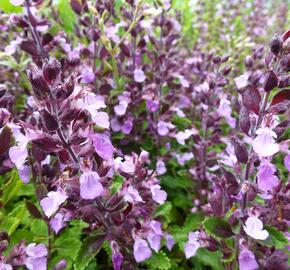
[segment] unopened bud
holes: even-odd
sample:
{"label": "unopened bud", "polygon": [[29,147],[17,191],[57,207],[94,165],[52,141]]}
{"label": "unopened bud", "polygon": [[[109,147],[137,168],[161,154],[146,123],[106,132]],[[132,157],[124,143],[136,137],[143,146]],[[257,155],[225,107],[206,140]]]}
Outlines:
{"label": "unopened bud", "polygon": [[273,54],[277,56],[281,51],[282,50],[283,42],[281,37],[277,34],[275,34],[271,40],[270,43],[270,49]]}
{"label": "unopened bud", "polygon": [[278,79],[275,73],[271,70],[267,72],[265,76],[264,86],[264,90],[265,92],[269,92],[275,88],[276,86],[277,88],[278,83]]}
{"label": "unopened bud", "polygon": [[54,58],[51,58],[49,61],[45,62],[42,69],[43,69],[43,75],[45,80],[51,84],[56,80],[57,80],[60,74],[61,70],[61,66],[60,62],[56,61],[58,60]]}

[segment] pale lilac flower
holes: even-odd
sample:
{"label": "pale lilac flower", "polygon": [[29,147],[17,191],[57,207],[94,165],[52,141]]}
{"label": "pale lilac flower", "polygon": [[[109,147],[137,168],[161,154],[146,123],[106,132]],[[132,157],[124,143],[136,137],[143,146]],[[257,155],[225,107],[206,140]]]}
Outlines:
{"label": "pale lilac flower", "polygon": [[139,237],[135,239],[134,248],[133,246],[134,252],[134,256],[137,263],[141,262],[151,257],[152,252],[151,251],[149,247],[147,242]]}
{"label": "pale lilac flower", "polygon": [[92,120],[96,125],[100,127],[100,128],[109,129],[110,125],[109,116],[106,112],[97,112],[93,115],[92,116]]}
{"label": "pale lilac flower", "polygon": [[159,106],[159,101],[150,99],[147,99],[146,102],[146,107],[149,111],[154,112],[156,112],[158,110]]}
{"label": "pale lilac flower", "polygon": [[193,130],[187,129],[183,131],[178,131],[180,132],[176,133],[175,137],[178,143],[182,145],[185,145],[185,140],[186,140],[195,133]]}
{"label": "pale lilac flower", "polygon": [[94,134],[92,135],[91,135],[93,142],[94,147],[97,154],[104,159],[110,161],[113,159],[113,154],[115,150],[108,136],[107,136],[103,134]]}
{"label": "pale lilac flower", "polygon": [[19,6],[23,4],[25,0],[10,0],[10,3],[15,6]]}
{"label": "pale lilac flower", "polygon": [[226,99],[221,99],[220,102],[219,107],[217,111],[219,115],[220,116],[225,118],[230,126],[230,127],[234,128],[236,124],[236,119],[232,117],[231,116],[232,110],[230,101]]}
{"label": "pale lilac flower", "polygon": [[284,160],[284,164],[285,166],[288,170],[290,173],[290,154],[289,154],[285,156]]}
{"label": "pale lilac flower", "polygon": [[161,224],[160,222],[153,220],[150,223],[150,230],[149,230],[147,238],[151,248],[156,252],[158,252],[160,248],[161,244],[161,240],[163,233],[162,234]]}
{"label": "pale lilac flower", "polygon": [[122,132],[125,134],[130,134],[133,128],[133,118],[129,118],[125,120],[121,127]]}
{"label": "pale lilac flower", "polygon": [[167,193],[163,190],[161,190],[161,186],[157,184],[154,185],[150,187],[150,188],[152,195],[153,200],[159,204],[163,204],[166,201],[167,197]]}
{"label": "pale lilac flower", "polygon": [[93,83],[95,80],[95,75],[93,71],[91,70],[93,69],[88,68],[84,68],[81,74],[83,84],[84,83]]}
{"label": "pale lilac flower", "polygon": [[121,123],[117,118],[113,118],[113,120],[112,118],[110,122],[111,126],[111,129],[115,132],[119,132],[121,129]]}
{"label": "pale lilac flower", "polygon": [[260,156],[263,157],[267,157],[272,156],[278,152],[279,152],[279,145],[277,144],[276,143],[274,138],[278,138],[277,137],[276,133],[269,128],[267,127],[263,127],[265,128],[259,128],[256,132],[257,136],[253,141],[253,148],[256,153]]}
{"label": "pale lilac flower", "polygon": [[118,116],[122,116],[125,115],[126,111],[127,111],[128,103],[124,101],[123,101],[118,104],[119,105],[114,106],[114,110],[115,112]]}
{"label": "pale lilac flower", "polygon": [[257,178],[258,188],[264,192],[264,193],[260,196],[265,199],[269,199],[272,198],[272,195],[268,195],[268,192],[272,193],[274,188],[278,186],[279,182],[278,177],[273,174],[276,172],[276,167],[268,161],[264,159],[258,168]]}
{"label": "pale lilac flower", "polygon": [[175,243],[175,241],[172,236],[171,234],[167,233],[164,234],[166,242],[165,244],[168,249],[170,252],[173,247]]}
{"label": "pale lilac flower", "polygon": [[179,165],[183,166],[186,164],[184,163],[192,159],[193,157],[193,153],[189,152],[190,153],[183,153],[181,154],[175,153],[175,157],[177,158],[177,161]]}
{"label": "pale lilac flower", "polygon": [[135,69],[134,72],[134,78],[135,82],[141,83],[145,81],[146,80],[146,76],[145,76],[143,71],[140,69]]}
{"label": "pale lilac flower", "polygon": [[17,47],[21,44],[22,40],[21,38],[17,37],[16,40],[11,41],[9,45],[6,46],[4,50],[6,55],[13,55],[16,51]]}
{"label": "pale lilac flower", "polygon": [[240,251],[238,259],[239,263],[239,269],[242,270],[254,270],[259,268],[259,266],[256,261],[255,256],[250,250],[244,247]]}
{"label": "pale lilac flower", "polygon": [[64,221],[64,217],[62,213],[57,213],[50,221],[50,225],[53,230],[54,230],[57,235],[58,233],[65,225]]}
{"label": "pale lilac flower", "polygon": [[184,252],[185,250],[185,255],[187,259],[191,257],[195,256],[198,249],[200,247],[199,238],[200,233],[198,231],[196,232],[190,232],[188,235],[188,241],[185,245]]}
{"label": "pale lilac flower", "polygon": [[165,164],[162,160],[158,160],[156,164],[156,173],[157,171],[158,175],[162,175],[162,174],[166,173],[167,170]]}
{"label": "pale lilac flower", "polygon": [[165,121],[159,121],[157,125],[157,131],[160,136],[166,136],[168,134],[169,130],[175,127],[173,124],[164,122]]}
{"label": "pale lilac flower", "polygon": [[46,270],[47,268],[47,257],[48,253],[46,248],[44,244],[39,244],[37,245],[34,243],[30,244],[26,247],[26,253],[28,257],[26,260],[25,264],[28,269],[31,270]]}
{"label": "pale lilac flower", "polygon": [[80,194],[81,198],[86,199],[94,199],[97,197],[101,196],[104,190],[103,186],[102,185],[99,180],[100,180],[100,178],[97,172],[93,171],[87,171],[89,172],[84,172],[80,177],[79,182],[80,180]]}
{"label": "pale lilac flower", "polygon": [[29,183],[30,177],[30,167],[26,165],[22,165],[18,170],[19,176],[20,178],[23,182],[25,184]]}
{"label": "pale lilac flower", "polygon": [[68,197],[62,190],[59,190],[55,191],[50,191],[45,198],[43,198],[40,202],[40,204],[47,217],[51,217],[58,209],[60,205],[64,202],[65,202]]}
{"label": "pale lilac flower", "polygon": [[13,270],[12,266],[9,264],[3,263],[5,262],[0,262],[0,269],[3,270]]}
{"label": "pale lilac flower", "polygon": [[269,233],[265,230],[263,230],[263,223],[258,217],[254,216],[249,216],[251,217],[248,217],[245,223],[245,226],[243,226],[244,230],[246,233],[248,235],[253,238],[257,240],[266,240],[269,235]]}
{"label": "pale lilac flower", "polygon": [[128,186],[130,187],[126,188],[124,196],[124,200],[130,202],[130,203],[139,202],[144,202],[138,191],[133,187],[132,186]]}
{"label": "pale lilac flower", "polygon": [[238,89],[241,89],[247,86],[248,84],[248,80],[249,76],[248,73],[246,73],[240,76],[235,78],[234,80],[236,85]]}
{"label": "pale lilac flower", "polygon": [[119,157],[115,158],[114,162],[115,168],[116,170],[120,170],[122,172],[132,175],[135,173],[135,165],[132,158],[133,157],[127,156],[126,155],[124,161],[122,157]]}
{"label": "pale lilac flower", "polygon": [[187,88],[190,86],[188,81],[185,79],[183,75],[178,75],[180,74],[176,75],[176,76],[179,80],[182,86],[182,87]]}

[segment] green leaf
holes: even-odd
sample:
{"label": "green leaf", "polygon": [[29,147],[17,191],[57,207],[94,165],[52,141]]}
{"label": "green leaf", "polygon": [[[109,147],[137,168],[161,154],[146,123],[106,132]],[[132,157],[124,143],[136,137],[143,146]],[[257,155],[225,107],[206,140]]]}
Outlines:
{"label": "green leaf", "polygon": [[176,125],[179,130],[183,130],[190,127],[192,125],[192,121],[189,119],[185,117],[180,117],[176,115],[174,115],[172,120],[174,125]]}
{"label": "green leaf", "polygon": [[85,239],[78,254],[74,265],[74,269],[77,270],[81,270],[85,269],[92,259],[97,255],[106,239],[106,234],[99,234],[95,236],[90,236]]}
{"label": "green leaf", "polygon": [[170,223],[171,220],[170,215],[172,208],[172,203],[168,201],[163,204],[159,206],[158,207],[155,213],[155,217],[157,217],[161,216],[165,218],[165,222],[162,223],[168,223],[166,224]]}
{"label": "green leaf", "polygon": [[1,0],[0,3],[0,10],[1,10],[5,13],[18,13],[22,12],[23,8],[19,6],[15,6],[10,3],[10,0]]}
{"label": "green leaf", "polygon": [[66,32],[73,32],[74,28],[74,24],[76,23],[76,16],[72,9],[70,5],[70,1],[66,0],[55,0],[56,3],[60,17],[61,21],[62,20],[64,28]]}
{"label": "green leaf", "polygon": [[167,256],[165,252],[161,251],[160,251],[157,253],[153,252],[155,253],[146,261],[147,266],[148,264],[148,269],[153,269],[166,270],[171,268],[171,265],[170,260]]}
{"label": "green leaf", "polygon": [[213,237],[218,239],[223,238],[221,239],[233,237],[234,234],[229,223],[222,218],[216,217],[209,217],[204,220],[203,225],[207,233]]}
{"label": "green leaf", "polygon": [[204,265],[210,266],[213,270],[224,270],[224,268],[221,264],[221,258],[222,256],[220,252],[219,251],[213,252],[208,251],[206,248],[199,248],[197,251],[196,256],[197,260],[201,261]]}
{"label": "green leaf", "polygon": [[265,228],[268,232],[269,233],[269,237],[264,241],[262,242],[265,243],[267,245],[276,247],[278,249],[283,249],[286,245],[290,244],[289,243],[287,239],[283,233],[283,232],[278,231],[275,227],[267,226],[265,226]]}

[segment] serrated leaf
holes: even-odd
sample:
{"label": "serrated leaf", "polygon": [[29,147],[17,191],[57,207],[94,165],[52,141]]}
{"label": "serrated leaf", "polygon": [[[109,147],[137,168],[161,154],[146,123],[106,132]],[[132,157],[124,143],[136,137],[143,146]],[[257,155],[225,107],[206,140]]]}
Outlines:
{"label": "serrated leaf", "polygon": [[154,269],[165,270],[170,269],[171,265],[170,260],[167,256],[165,252],[161,251],[157,252],[159,253],[154,253],[146,262],[147,266],[148,264],[149,269]]}
{"label": "serrated leaf", "polygon": [[170,202],[165,202],[165,203],[159,206],[158,207],[155,213],[155,218],[160,216],[164,217],[165,221],[162,223],[166,223],[166,224],[170,223],[171,219],[170,217],[170,213],[172,209],[172,203]]}
{"label": "serrated leaf", "polygon": [[262,243],[266,243],[267,245],[276,247],[278,249],[283,249],[287,244],[288,246],[289,242],[288,240],[283,233],[283,232],[277,230],[275,227],[265,226],[265,229],[268,231],[269,235],[269,237]]}
{"label": "serrated leaf", "polygon": [[94,236],[90,236],[85,239],[78,254],[74,265],[74,269],[77,270],[82,270],[86,268],[86,267],[93,258],[97,255],[106,239],[106,234],[101,234]]}
{"label": "serrated leaf", "polygon": [[224,268],[221,264],[221,254],[219,251],[213,252],[211,252],[204,248],[200,248],[197,250],[196,257],[199,261],[200,261],[205,265],[209,266],[214,270],[224,270]]}
{"label": "serrated leaf", "polygon": [[215,217],[208,217],[203,221],[203,225],[207,233],[213,237],[216,238],[220,239],[220,238],[224,239],[225,238],[229,238],[233,236],[234,234],[229,223],[224,220],[223,218]]}

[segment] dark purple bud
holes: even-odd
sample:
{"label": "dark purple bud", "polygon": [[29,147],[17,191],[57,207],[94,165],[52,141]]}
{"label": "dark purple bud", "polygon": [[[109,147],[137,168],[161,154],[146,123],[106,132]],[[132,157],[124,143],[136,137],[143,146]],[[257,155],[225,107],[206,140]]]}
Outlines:
{"label": "dark purple bud", "polygon": [[279,64],[280,66],[281,71],[284,72],[289,72],[290,70],[290,54],[289,54],[282,56],[282,57]]}
{"label": "dark purple bud", "polygon": [[248,135],[249,135],[249,131],[251,127],[251,123],[249,115],[249,111],[243,106],[242,105],[240,112],[240,127],[243,132]]}
{"label": "dark purple bud", "polygon": [[44,98],[49,94],[50,90],[48,83],[46,81],[43,76],[41,71],[34,65],[31,65],[29,70],[28,71],[28,76],[34,92],[37,98],[39,99]]}
{"label": "dark purple bud", "polygon": [[249,68],[253,67],[254,64],[253,60],[251,56],[246,56],[245,61],[244,62],[246,67]]}
{"label": "dark purple bud", "polygon": [[221,73],[225,76],[229,74],[231,72],[232,68],[232,67],[228,65],[224,67],[221,71]]}
{"label": "dark purple bud", "polygon": [[269,92],[275,88],[276,86],[277,88],[278,83],[278,79],[275,73],[271,70],[269,71],[265,74],[264,90],[265,92]]}
{"label": "dark purple bud", "polygon": [[82,11],[82,6],[81,1],[77,0],[70,0],[71,8],[72,6],[73,11],[79,15],[81,15]]}
{"label": "dark purple bud", "polygon": [[216,64],[220,64],[221,62],[221,57],[220,56],[217,56],[213,57],[213,63]]}
{"label": "dark purple bud", "polygon": [[283,40],[282,39],[278,34],[275,34],[272,38],[270,42],[270,49],[273,54],[277,56],[282,49],[283,44]]}
{"label": "dark purple bud", "polygon": [[253,112],[258,115],[259,115],[260,106],[261,98],[260,94],[258,90],[255,86],[251,85],[249,85],[245,87],[242,93],[242,95],[243,105],[249,110]]}
{"label": "dark purple bud", "polygon": [[10,128],[9,129],[6,125],[2,130],[0,136],[0,156],[4,155],[8,150],[10,146],[10,143],[12,138],[12,134]]}
{"label": "dark purple bud", "polygon": [[234,148],[236,156],[239,162],[246,164],[248,160],[248,152],[244,144],[241,143],[235,140],[234,143]]}
{"label": "dark purple bud", "polygon": [[61,270],[65,269],[67,265],[66,260],[63,259],[61,260],[54,266],[53,270]]}
{"label": "dark purple bud", "polygon": [[59,126],[55,116],[54,116],[49,112],[45,109],[40,113],[42,113],[43,121],[47,130],[52,131],[53,131],[57,130]]}
{"label": "dark purple bud", "polygon": [[60,74],[61,70],[61,66],[60,62],[56,61],[58,60],[54,58],[51,58],[51,59],[47,61],[44,63],[42,68],[43,72],[44,79],[49,83],[51,84],[56,80],[57,80]]}
{"label": "dark purple bud", "polygon": [[124,256],[120,253],[118,244],[114,241],[111,242],[112,254],[112,260],[114,268],[114,270],[120,270],[122,265],[123,257]]}
{"label": "dark purple bud", "polygon": [[31,40],[26,40],[22,41],[22,42],[20,46],[21,49],[32,56],[37,56],[38,52],[37,48],[33,41]]}
{"label": "dark purple bud", "polygon": [[221,58],[221,62],[224,63],[228,61],[229,59],[229,55],[223,55]]}
{"label": "dark purple bud", "polygon": [[32,216],[36,218],[41,219],[43,218],[42,215],[36,206],[30,201],[26,201],[26,206],[29,212]]}

